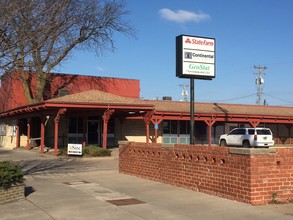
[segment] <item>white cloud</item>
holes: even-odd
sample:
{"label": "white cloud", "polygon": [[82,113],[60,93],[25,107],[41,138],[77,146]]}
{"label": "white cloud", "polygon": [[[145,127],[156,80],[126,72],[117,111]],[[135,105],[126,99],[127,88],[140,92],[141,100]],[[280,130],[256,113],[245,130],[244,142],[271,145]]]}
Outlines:
{"label": "white cloud", "polygon": [[104,71],[104,68],[100,67],[97,67],[96,70],[100,71]]}
{"label": "white cloud", "polygon": [[173,11],[167,8],[164,8],[159,10],[161,17],[167,20],[172,21],[179,23],[192,22],[197,22],[197,23],[210,18],[210,16],[200,11],[198,12],[194,12],[182,10]]}

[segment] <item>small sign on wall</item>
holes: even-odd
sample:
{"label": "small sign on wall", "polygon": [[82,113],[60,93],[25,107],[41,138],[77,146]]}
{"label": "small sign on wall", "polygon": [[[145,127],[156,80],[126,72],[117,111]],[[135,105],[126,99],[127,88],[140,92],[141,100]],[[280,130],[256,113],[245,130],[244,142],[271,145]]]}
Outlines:
{"label": "small sign on wall", "polygon": [[68,155],[82,155],[82,144],[68,144]]}

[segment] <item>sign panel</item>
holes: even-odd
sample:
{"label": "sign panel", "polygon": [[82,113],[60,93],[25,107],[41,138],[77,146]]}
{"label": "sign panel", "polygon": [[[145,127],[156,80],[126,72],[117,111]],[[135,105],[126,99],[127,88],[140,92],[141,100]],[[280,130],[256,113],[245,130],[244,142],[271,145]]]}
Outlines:
{"label": "sign panel", "polygon": [[215,77],[215,38],[208,38],[193,36],[185,35],[181,35],[176,37],[176,76],[180,78],[184,78],[207,79],[211,79]]}
{"label": "sign panel", "polygon": [[82,144],[68,144],[68,155],[82,155]]}

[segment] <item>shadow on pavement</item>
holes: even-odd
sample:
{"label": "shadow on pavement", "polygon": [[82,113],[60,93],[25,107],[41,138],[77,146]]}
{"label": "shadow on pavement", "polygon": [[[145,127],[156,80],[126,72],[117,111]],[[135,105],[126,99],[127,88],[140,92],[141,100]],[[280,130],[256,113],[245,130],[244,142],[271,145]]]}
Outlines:
{"label": "shadow on pavement", "polygon": [[36,191],[32,186],[26,186],[25,189],[25,193],[24,191],[25,197],[26,197],[32,193]]}
{"label": "shadow on pavement", "polygon": [[0,151],[0,155],[3,155],[12,154],[11,150],[5,150],[1,149]]}
{"label": "shadow on pavement", "polygon": [[105,159],[103,163],[102,162],[98,160],[92,160],[70,159],[65,158],[67,159],[62,158],[62,159],[29,160],[25,160],[19,161],[14,162],[17,166],[21,168],[24,173],[24,175],[42,174],[51,173],[64,173],[62,174],[70,173],[89,172],[87,171],[104,170],[114,169],[116,168],[116,164],[117,162],[113,160],[106,161]]}

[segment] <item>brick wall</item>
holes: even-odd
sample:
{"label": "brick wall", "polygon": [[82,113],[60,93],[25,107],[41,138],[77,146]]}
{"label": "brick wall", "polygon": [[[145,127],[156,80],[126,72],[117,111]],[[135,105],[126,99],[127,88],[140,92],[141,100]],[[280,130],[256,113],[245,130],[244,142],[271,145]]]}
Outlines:
{"label": "brick wall", "polygon": [[267,149],[240,149],[212,146],[169,145],[137,143],[133,142],[120,145],[119,168],[120,172],[148,179],[194,190],[225,198],[255,205],[265,204],[275,200],[284,202],[293,199],[293,148]]}
{"label": "brick wall", "polygon": [[277,148],[275,154],[259,155],[251,155],[251,167],[249,168],[251,172],[251,200],[256,204],[261,204],[266,203],[272,201],[279,201],[284,202],[288,201],[293,202],[293,148]]}
{"label": "brick wall", "polygon": [[0,187],[0,204],[2,204],[18,200],[23,199],[25,198],[25,194],[24,191],[25,187],[23,184],[21,185],[14,186],[8,189],[1,189]]}

